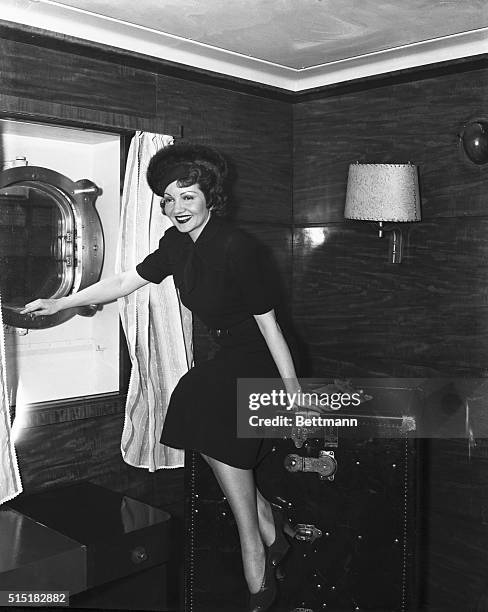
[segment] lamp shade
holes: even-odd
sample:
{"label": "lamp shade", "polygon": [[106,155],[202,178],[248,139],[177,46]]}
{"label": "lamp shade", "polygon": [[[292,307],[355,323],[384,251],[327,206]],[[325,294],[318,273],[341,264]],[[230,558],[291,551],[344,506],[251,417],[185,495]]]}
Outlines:
{"label": "lamp shade", "polygon": [[345,218],[375,221],[406,222],[419,221],[421,217],[417,166],[410,164],[362,164],[356,163],[349,166],[346,201],[344,214]]}

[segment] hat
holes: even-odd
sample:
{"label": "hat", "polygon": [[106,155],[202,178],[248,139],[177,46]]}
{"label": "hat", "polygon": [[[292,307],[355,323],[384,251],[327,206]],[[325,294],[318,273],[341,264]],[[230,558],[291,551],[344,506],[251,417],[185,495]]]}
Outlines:
{"label": "hat", "polygon": [[166,147],[160,150],[151,158],[147,172],[147,180],[150,187],[156,194],[163,196],[168,185],[177,180],[193,180],[193,184],[202,173],[213,174],[216,182],[222,184],[227,176],[227,163],[220,153],[211,147],[204,145],[184,143],[177,143]]}

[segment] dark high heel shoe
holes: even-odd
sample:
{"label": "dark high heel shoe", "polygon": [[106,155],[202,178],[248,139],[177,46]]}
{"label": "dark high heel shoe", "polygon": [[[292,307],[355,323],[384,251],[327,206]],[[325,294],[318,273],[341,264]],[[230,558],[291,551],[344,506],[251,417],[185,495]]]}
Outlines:
{"label": "dark high heel shoe", "polygon": [[272,544],[268,548],[268,554],[271,564],[276,567],[279,565],[289,550],[290,546],[285,530],[287,526],[291,532],[291,528],[285,519],[281,510],[271,505],[275,529],[275,538]]}
{"label": "dark high heel shoe", "polygon": [[275,567],[271,562],[269,556],[269,548],[266,554],[264,573],[263,579],[260,590],[254,594],[250,593],[248,612],[264,612],[270,609],[277,596],[277,586],[275,574]]}

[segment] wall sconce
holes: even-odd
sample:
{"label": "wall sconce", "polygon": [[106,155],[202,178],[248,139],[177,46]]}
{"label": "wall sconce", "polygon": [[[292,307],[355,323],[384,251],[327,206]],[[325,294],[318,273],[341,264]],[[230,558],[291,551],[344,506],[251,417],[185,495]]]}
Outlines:
{"label": "wall sconce", "polygon": [[395,226],[384,226],[383,222],[412,222],[421,220],[418,175],[417,167],[411,164],[362,164],[358,163],[349,165],[349,170],[344,217],[350,219],[374,221],[379,223],[379,238],[386,231],[391,232],[392,238],[390,244],[389,263],[400,263],[402,259],[403,237],[400,229]]}

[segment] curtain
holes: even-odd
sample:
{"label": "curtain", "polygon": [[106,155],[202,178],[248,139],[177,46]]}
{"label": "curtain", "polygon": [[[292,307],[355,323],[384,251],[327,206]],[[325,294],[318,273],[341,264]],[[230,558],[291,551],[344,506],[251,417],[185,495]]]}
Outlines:
{"label": "curtain", "polygon": [[[167,277],[160,285],[148,284],[132,294],[119,300],[119,308],[123,327],[127,340],[132,366],[125,413],[125,419],[121,443],[122,456],[127,463],[133,466],[146,468],[151,472],[161,468],[183,467],[184,451],[160,444],[159,440],[170,396],[179,379],[193,364],[192,337],[192,314],[180,301],[172,277]],[[145,175],[149,160],[158,150],[173,143],[171,136],[141,132],[137,132],[130,145],[124,184],[116,266],[117,272],[133,268],[148,254],[157,248],[159,240],[171,223],[160,211],[160,197],[154,196],[147,183]]]}
{"label": "curtain", "polygon": [[1,312],[1,295],[0,298],[0,504],[1,504],[13,498],[23,491],[11,431],[10,415],[6,377],[6,368],[5,351],[4,330]]}

